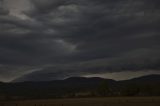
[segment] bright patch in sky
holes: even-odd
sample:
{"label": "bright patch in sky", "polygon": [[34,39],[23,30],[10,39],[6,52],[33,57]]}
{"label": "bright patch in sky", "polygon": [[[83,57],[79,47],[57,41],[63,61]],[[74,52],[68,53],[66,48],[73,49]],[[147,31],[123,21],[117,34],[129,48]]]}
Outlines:
{"label": "bright patch in sky", "polygon": [[22,19],[23,20],[30,19],[26,14],[25,16],[25,12],[30,10],[32,7],[33,9],[33,7],[29,1],[30,0],[4,0],[4,4],[7,9],[9,10],[9,14],[18,18]]}
{"label": "bright patch in sky", "polygon": [[110,79],[119,80],[124,80],[131,79],[137,77],[146,76],[144,75],[156,74],[154,73],[159,74],[160,74],[160,72],[158,71],[153,71],[149,70],[151,71],[130,71],[116,72],[101,74],[96,74],[86,75],[83,77],[98,77]]}

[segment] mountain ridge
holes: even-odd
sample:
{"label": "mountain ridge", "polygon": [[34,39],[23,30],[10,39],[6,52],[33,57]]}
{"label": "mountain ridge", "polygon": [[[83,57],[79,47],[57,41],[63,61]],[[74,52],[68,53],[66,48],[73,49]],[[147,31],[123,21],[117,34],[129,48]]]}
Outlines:
{"label": "mountain ridge", "polygon": [[[6,95],[12,97],[17,96],[21,98],[29,99],[38,98],[45,98],[74,97],[78,94],[82,94],[86,93],[85,97],[86,96],[92,96],[90,97],[97,96],[120,96],[118,95],[125,96],[132,96],[137,95],[144,96],[148,95],[149,96],[160,96],[160,75],[149,75],[141,77],[123,81],[116,81],[111,79],[107,79],[96,77],[87,78],[85,77],[72,77],[61,80],[45,81],[33,82],[35,81],[22,82],[18,82],[4,83],[0,84],[0,96],[2,95]],[[108,89],[110,91],[108,94],[104,93],[105,92],[103,91]]]}
{"label": "mountain ridge", "polygon": [[[50,80],[46,81],[48,80],[40,81],[29,81],[31,80],[27,81],[21,81],[23,82],[49,82],[58,81],[73,80],[92,80],[90,79],[97,80],[110,80],[118,82],[132,81],[141,80],[160,80],[160,74],[152,74],[150,75],[146,75],[142,76],[129,79],[125,80],[119,80],[119,81],[112,79],[97,77],[79,77],[81,76],[74,77],[70,77],[63,79],[56,80],[58,79],[52,80]],[[14,80],[10,82],[13,83],[18,83],[16,82],[20,83],[22,82],[20,81]],[[0,82],[0,83],[4,83],[5,82]]]}

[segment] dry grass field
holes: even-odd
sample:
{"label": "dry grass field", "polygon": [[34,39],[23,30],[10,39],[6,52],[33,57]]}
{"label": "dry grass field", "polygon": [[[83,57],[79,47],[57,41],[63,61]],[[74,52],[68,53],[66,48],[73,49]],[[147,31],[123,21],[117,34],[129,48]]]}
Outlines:
{"label": "dry grass field", "polygon": [[0,106],[160,106],[160,97],[110,97],[106,98],[85,98],[69,99],[64,99],[42,100],[32,100],[18,101],[2,102],[0,102]]}

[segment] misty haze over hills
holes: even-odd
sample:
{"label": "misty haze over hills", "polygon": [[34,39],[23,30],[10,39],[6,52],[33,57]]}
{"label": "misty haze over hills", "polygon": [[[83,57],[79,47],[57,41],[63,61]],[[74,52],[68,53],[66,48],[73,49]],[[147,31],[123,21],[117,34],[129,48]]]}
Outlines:
{"label": "misty haze over hills", "polygon": [[[38,71],[40,72],[35,72],[22,76],[11,81],[12,82],[17,82],[32,81],[46,81],[61,80],[72,77],[76,77],[73,75],[75,75],[74,73],[72,74],[68,73],[70,74],[66,73],[64,75],[63,71],[62,73],[58,72],[53,73],[52,71]],[[144,76],[153,75],[152,73],[154,72],[152,71],[146,73],[146,71],[142,72],[144,71],[140,72],[132,72],[128,71],[127,73],[127,71],[125,72],[110,73],[102,74],[95,74],[83,75],[83,74],[80,76],[79,75],[81,74],[77,74],[77,77],[85,77],[88,78],[93,77],[97,77],[105,79],[112,79],[117,81],[126,80],[134,79],[135,78]],[[156,72],[159,73],[154,75],[160,75],[160,73]]]}

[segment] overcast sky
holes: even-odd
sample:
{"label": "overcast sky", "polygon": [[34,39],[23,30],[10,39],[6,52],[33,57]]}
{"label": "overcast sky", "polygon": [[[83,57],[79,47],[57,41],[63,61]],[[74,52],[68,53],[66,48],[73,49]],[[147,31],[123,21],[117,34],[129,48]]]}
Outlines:
{"label": "overcast sky", "polygon": [[61,79],[73,76],[99,76],[107,78],[112,78],[117,80],[130,78],[143,75],[160,73],[160,0],[0,0],[0,81],[25,80],[48,80]]}

